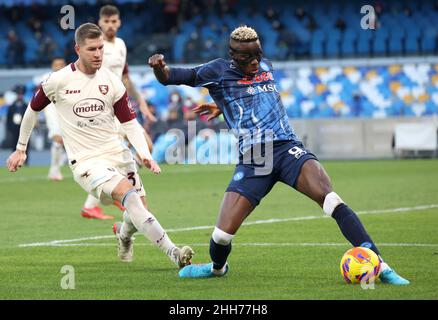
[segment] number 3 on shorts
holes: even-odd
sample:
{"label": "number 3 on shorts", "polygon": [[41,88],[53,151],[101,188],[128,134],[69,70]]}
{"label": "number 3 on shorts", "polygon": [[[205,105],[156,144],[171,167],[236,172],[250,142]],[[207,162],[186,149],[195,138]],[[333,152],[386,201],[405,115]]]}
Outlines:
{"label": "number 3 on shorts", "polygon": [[127,177],[128,180],[130,180],[133,186],[136,186],[136,183],[135,172],[128,172]]}

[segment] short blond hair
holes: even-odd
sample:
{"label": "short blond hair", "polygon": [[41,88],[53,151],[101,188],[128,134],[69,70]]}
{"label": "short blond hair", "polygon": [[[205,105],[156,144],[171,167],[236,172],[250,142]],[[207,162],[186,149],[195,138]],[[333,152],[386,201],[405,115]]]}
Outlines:
{"label": "short blond hair", "polygon": [[241,42],[250,42],[257,41],[259,38],[257,32],[252,28],[245,25],[238,27],[231,32],[230,38],[233,40]]}
{"label": "short blond hair", "polygon": [[81,25],[76,29],[75,34],[75,41],[77,45],[81,45],[85,43],[85,39],[96,39],[103,35],[103,33],[101,29],[96,24],[90,23],[86,23]]}

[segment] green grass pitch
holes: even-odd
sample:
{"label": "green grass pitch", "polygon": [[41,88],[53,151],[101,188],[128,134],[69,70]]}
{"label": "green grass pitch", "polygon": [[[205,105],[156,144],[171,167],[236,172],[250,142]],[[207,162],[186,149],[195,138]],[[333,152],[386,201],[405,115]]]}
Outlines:
{"label": "green grass pitch", "polygon": [[[66,179],[60,182],[46,181],[47,167],[24,168],[15,174],[8,173],[4,167],[0,171],[0,299],[259,299],[438,299],[438,160],[387,161],[331,161],[323,163],[330,175],[336,192],[357,212],[385,259],[397,272],[411,281],[411,286],[395,287],[376,283],[374,289],[363,290],[360,285],[347,285],[339,272],[339,263],[342,255],[350,246],[343,237],[333,219],[325,218],[317,205],[299,193],[282,184],[277,184],[239,231],[233,242],[233,250],[229,259],[230,271],[224,278],[202,279],[178,279],[176,267],[159,250],[151,245],[140,234],[136,236],[134,260],[130,265],[119,261],[116,254],[116,243],[111,230],[114,221],[87,220],[79,215],[86,195],[72,179],[68,168],[63,168]],[[208,244],[224,191],[232,175],[233,165],[190,166],[162,166],[162,175],[154,176],[143,168],[141,173],[148,196],[149,207],[169,233],[175,243],[192,245],[196,252],[193,263],[209,262]],[[63,276],[60,269],[65,265],[74,266],[75,290],[65,290],[60,287]],[[115,207],[105,207],[105,212],[120,218],[122,213]]]}

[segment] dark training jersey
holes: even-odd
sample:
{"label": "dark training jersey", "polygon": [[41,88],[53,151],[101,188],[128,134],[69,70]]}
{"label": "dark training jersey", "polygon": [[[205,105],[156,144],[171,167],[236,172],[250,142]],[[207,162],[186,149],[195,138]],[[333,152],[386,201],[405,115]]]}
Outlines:
{"label": "dark training jersey", "polygon": [[169,78],[165,84],[185,84],[191,86],[199,86],[206,87],[214,101],[223,114],[228,127],[233,130],[239,141],[239,149],[241,153],[245,152],[254,144],[269,141],[297,141],[297,137],[289,124],[287,115],[281,100],[280,95],[273,76],[273,66],[266,58],[261,60],[258,73],[252,77],[245,76],[239,69],[235,67],[231,60],[217,59],[191,69],[171,68]]}

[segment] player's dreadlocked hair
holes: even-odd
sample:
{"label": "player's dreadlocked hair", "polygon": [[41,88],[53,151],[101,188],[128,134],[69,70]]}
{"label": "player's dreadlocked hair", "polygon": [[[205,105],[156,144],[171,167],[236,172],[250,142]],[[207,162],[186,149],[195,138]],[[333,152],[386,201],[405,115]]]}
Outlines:
{"label": "player's dreadlocked hair", "polygon": [[250,42],[257,41],[259,38],[257,32],[252,28],[245,25],[238,27],[231,32],[230,38],[236,41],[243,42]]}

